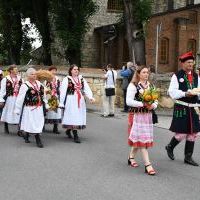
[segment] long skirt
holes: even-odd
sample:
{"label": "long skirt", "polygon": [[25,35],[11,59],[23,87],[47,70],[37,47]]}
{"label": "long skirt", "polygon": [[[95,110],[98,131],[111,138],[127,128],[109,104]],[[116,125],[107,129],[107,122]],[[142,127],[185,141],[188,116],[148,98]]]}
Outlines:
{"label": "long skirt", "polygon": [[129,126],[132,118],[132,125],[130,131],[128,143],[131,146],[138,147],[142,147],[146,148],[154,146],[153,145],[153,128],[152,117],[152,113],[135,113],[131,115],[129,113]]}
{"label": "long skirt", "polygon": [[7,97],[5,104],[5,105],[2,112],[1,119],[2,122],[6,122],[10,124],[19,124],[19,122],[20,116],[15,113],[14,112],[15,102],[17,97],[13,96],[8,96],[10,97]]}
{"label": "long skirt", "polygon": [[57,108],[57,111],[53,111],[51,110],[46,113],[45,122],[45,123],[56,124],[61,123],[61,109],[59,108]]}
{"label": "long skirt", "polygon": [[73,95],[67,95],[67,97],[65,105],[64,112],[63,116],[62,123],[63,128],[72,129],[82,129],[86,128],[86,107],[85,100],[83,96],[81,96],[80,102],[80,106],[78,106],[78,97],[76,93]]}
{"label": "long skirt", "polygon": [[42,132],[44,125],[44,114],[43,107],[41,106],[37,107],[31,106],[24,106],[21,118],[20,126],[20,130],[30,133],[35,134],[42,133]]}

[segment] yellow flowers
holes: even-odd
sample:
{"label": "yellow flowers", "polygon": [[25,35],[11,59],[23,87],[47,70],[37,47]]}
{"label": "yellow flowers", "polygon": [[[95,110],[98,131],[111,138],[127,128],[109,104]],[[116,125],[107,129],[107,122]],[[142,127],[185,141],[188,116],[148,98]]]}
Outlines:
{"label": "yellow flowers", "polygon": [[140,97],[143,103],[144,102],[150,104],[152,104],[156,99],[157,101],[159,97],[159,93],[158,90],[154,87],[150,87],[149,89],[145,89],[143,93],[139,95],[141,96]]}
{"label": "yellow flowers", "polygon": [[48,100],[48,104],[50,108],[48,109],[51,110],[57,110],[59,104],[58,103],[58,98],[55,96],[51,96],[50,100],[49,98]]}

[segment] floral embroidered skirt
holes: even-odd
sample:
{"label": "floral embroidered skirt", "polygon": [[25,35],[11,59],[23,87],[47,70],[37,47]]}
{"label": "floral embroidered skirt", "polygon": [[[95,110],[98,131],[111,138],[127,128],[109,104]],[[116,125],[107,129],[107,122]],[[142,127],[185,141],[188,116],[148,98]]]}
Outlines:
{"label": "floral embroidered skirt", "polygon": [[153,145],[153,128],[152,117],[152,113],[150,112],[148,113],[129,113],[128,122],[128,131],[129,135],[128,139],[128,143],[130,146],[139,147],[146,147],[144,148],[152,147]]}

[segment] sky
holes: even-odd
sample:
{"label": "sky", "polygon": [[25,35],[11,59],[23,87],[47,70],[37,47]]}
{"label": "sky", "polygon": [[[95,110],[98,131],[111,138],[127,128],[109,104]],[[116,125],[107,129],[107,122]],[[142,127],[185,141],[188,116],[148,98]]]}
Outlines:
{"label": "sky", "polygon": [[[35,40],[32,44],[32,47],[35,49],[41,46],[40,36],[39,33],[38,33],[36,28],[34,27],[32,27],[28,34],[31,38],[35,38]],[[30,19],[28,18],[26,18],[25,21],[22,22],[22,24],[23,26],[27,24],[28,25],[30,26]]]}

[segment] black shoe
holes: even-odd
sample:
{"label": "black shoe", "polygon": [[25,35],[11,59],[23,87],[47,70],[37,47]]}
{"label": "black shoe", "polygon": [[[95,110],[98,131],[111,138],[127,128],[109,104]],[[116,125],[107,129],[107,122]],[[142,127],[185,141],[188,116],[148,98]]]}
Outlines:
{"label": "black shoe", "polygon": [[71,130],[72,129],[67,129],[66,132],[65,132],[69,139],[72,139]]}
{"label": "black shoe", "polygon": [[168,157],[172,160],[176,159],[175,158],[173,152],[174,148],[178,145],[180,141],[179,141],[174,137],[173,136],[170,142],[165,148],[167,151]]}
{"label": "black shoe", "polygon": [[41,135],[37,134],[35,136],[37,146],[40,148],[43,148],[44,147],[40,138],[40,136]]}
{"label": "black shoe", "polygon": [[58,124],[54,124],[53,131],[53,133],[57,134],[61,134],[60,133],[58,130]]}
{"label": "black shoe", "polygon": [[9,134],[9,132],[8,123],[6,121],[4,124],[4,132],[8,134]]}
{"label": "black shoe", "polygon": [[22,137],[24,137],[25,143],[30,143],[29,137],[29,133],[27,133]]}
{"label": "black shoe", "polygon": [[168,156],[171,160],[175,160],[174,154],[173,153],[173,149],[172,149],[170,144],[165,147],[165,148],[167,151]]}
{"label": "black shoe", "polygon": [[194,161],[192,157],[194,149],[194,143],[195,142],[186,140],[185,147],[185,157],[184,162],[187,164],[194,166],[199,166],[199,164]]}
{"label": "black shoe", "polygon": [[101,117],[108,118],[110,116],[108,115],[101,114]]}
{"label": "black shoe", "polygon": [[185,157],[184,162],[184,163],[194,166],[199,166],[199,164],[198,163],[194,161],[192,157],[187,157],[189,158]]}
{"label": "black shoe", "polygon": [[112,114],[107,115],[110,117],[114,117],[116,115]]}
{"label": "black shoe", "polygon": [[23,137],[24,136],[23,131],[20,131],[20,129],[17,133],[17,134],[19,137]]}
{"label": "black shoe", "polygon": [[77,130],[73,130],[74,140],[75,143],[81,143],[81,142],[78,135]]}

